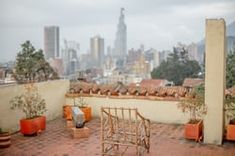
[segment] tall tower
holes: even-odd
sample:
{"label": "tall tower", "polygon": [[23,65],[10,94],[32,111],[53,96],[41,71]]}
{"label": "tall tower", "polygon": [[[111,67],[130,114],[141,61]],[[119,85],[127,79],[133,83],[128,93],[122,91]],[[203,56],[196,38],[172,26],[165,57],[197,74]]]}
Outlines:
{"label": "tall tower", "polygon": [[44,51],[46,60],[49,60],[51,57],[52,59],[60,57],[59,44],[59,27],[57,26],[48,26],[44,27]]}
{"label": "tall tower", "polygon": [[117,27],[116,37],[114,45],[114,56],[120,59],[120,58],[124,58],[126,56],[127,50],[127,40],[126,25],[124,21],[125,16],[124,15],[124,10],[126,9],[122,8],[121,7],[119,21]]}
{"label": "tall tower", "polygon": [[103,63],[104,59],[104,39],[102,38],[98,35],[93,37],[90,40],[90,44],[91,56],[93,61],[93,65],[96,66],[97,66],[101,67]]}

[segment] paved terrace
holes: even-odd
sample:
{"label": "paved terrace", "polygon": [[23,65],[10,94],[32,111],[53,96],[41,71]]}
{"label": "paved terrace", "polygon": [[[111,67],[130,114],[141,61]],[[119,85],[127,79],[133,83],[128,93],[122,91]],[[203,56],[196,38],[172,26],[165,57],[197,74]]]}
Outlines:
{"label": "paved terrace", "polygon": [[[27,137],[23,136],[19,133],[12,136],[12,145],[8,148],[4,149],[0,149],[0,156],[73,156],[77,155],[82,156],[95,156],[100,155],[101,148],[100,139],[100,120],[97,118],[87,123],[87,127],[89,127],[91,131],[91,134],[89,138],[79,139],[73,139],[69,131],[66,127],[66,120],[59,118],[56,119],[47,123],[47,128],[44,132],[37,136],[31,137]],[[185,140],[182,135],[183,129],[183,125],[155,123],[151,123],[151,146],[149,154],[145,153],[145,156],[195,156],[235,156],[235,142],[224,142],[223,146],[210,145],[206,145],[202,143],[197,143],[193,141],[189,140]],[[131,156],[135,156],[135,150],[130,148],[126,155]]]}

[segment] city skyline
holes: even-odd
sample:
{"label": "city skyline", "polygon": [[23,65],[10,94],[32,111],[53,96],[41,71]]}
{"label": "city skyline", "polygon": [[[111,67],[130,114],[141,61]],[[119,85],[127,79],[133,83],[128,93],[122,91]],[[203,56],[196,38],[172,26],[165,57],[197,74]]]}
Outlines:
{"label": "city skyline", "polygon": [[16,55],[20,49],[20,44],[26,40],[30,40],[36,48],[43,49],[43,27],[49,25],[56,25],[60,27],[60,44],[65,39],[77,41],[81,46],[81,52],[84,53],[89,50],[89,39],[97,33],[104,37],[106,45],[113,47],[120,8],[123,7],[126,9],[125,15],[126,15],[125,21],[127,25],[127,49],[136,48],[143,44],[148,48],[152,47],[158,50],[171,50],[174,45],[178,42],[182,42],[187,44],[200,41],[204,36],[204,32],[205,18],[225,18],[228,24],[234,21],[234,10],[235,2],[231,0],[219,1],[220,0],[208,1],[191,1],[177,0],[173,2],[151,1],[137,2],[132,0],[122,1],[113,0],[111,1],[103,0],[96,3],[89,1],[71,1],[67,2],[62,0],[49,2],[45,1],[8,1],[2,0],[0,8],[1,12],[0,17],[0,61],[14,60]]}

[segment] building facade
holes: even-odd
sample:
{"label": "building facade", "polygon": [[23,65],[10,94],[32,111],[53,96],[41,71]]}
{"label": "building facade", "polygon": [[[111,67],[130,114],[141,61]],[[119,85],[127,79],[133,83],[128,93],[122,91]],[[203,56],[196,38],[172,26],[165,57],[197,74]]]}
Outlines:
{"label": "building facade", "polygon": [[48,26],[44,27],[44,49],[45,59],[48,60],[51,58],[52,59],[60,57],[60,49],[59,51],[60,46],[59,41],[59,27],[57,26]]}
{"label": "building facade", "polygon": [[127,52],[127,33],[126,29],[127,29],[124,19],[125,19],[124,10],[124,8],[121,8],[119,20],[117,27],[117,29],[116,36],[114,44],[114,57],[121,59],[125,57]]}
{"label": "building facade", "polygon": [[90,39],[90,49],[92,60],[93,66],[100,67],[101,67],[104,61],[104,39],[102,38],[98,35],[93,37]]}

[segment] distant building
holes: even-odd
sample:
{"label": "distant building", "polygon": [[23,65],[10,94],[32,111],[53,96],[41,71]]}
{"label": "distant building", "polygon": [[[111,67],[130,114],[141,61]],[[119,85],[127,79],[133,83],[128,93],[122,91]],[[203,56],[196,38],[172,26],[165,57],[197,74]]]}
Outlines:
{"label": "distant building", "polygon": [[114,56],[119,59],[123,59],[126,55],[127,51],[127,38],[126,25],[124,21],[125,18],[124,13],[124,8],[121,8],[119,20],[117,27],[116,38],[115,37],[114,48]]}
{"label": "distant building", "polygon": [[97,67],[101,67],[104,61],[104,39],[102,38],[98,35],[90,39],[90,51],[92,59],[93,66],[95,67],[99,66]]}
{"label": "distant building", "polygon": [[137,76],[143,78],[148,78],[152,77],[150,75],[150,63],[147,61],[146,60],[143,54],[142,54],[137,62],[136,60],[132,66],[131,70],[131,74],[132,73]]}
{"label": "distant building", "polygon": [[159,55],[160,59],[160,63],[165,60],[166,61],[170,53],[172,53],[172,52],[168,50],[163,50],[165,51],[161,51]]}
{"label": "distant building", "polygon": [[76,71],[79,65],[78,57],[78,53],[80,49],[79,43],[78,43],[74,41],[70,41],[64,40],[64,46],[65,46],[63,50],[62,51],[62,55],[64,67],[64,74],[67,75],[75,74]]}
{"label": "distant building", "polygon": [[191,60],[195,60],[199,62],[200,61],[198,55],[197,44],[196,43],[192,43],[190,44],[186,47],[186,48],[188,52],[189,56],[190,61]]}
{"label": "distant building", "polygon": [[154,49],[153,49],[152,53],[153,51],[153,67],[155,68],[159,66],[160,64],[160,53]]}
{"label": "distant building", "polygon": [[185,78],[183,83],[183,87],[192,88],[200,85],[204,83],[204,80],[199,78]]}
{"label": "distant building", "polygon": [[49,60],[51,58],[56,58],[60,57],[60,52],[59,47],[60,49],[59,36],[59,27],[57,26],[48,26],[44,27],[44,51],[46,60]]}
{"label": "distant building", "polygon": [[60,58],[55,58],[53,59],[49,59],[49,63],[54,70],[58,75],[60,78],[63,74],[64,76],[64,71],[63,60]]}
{"label": "distant building", "polygon": [[142,87],[149,88],[154,88],[161,87],[171,85],[174,83],[167,81],[169,80],[163,79],[144,79],[140,82],[140,86]]}

